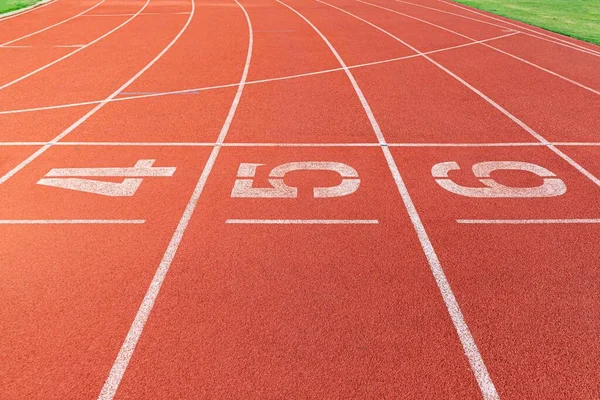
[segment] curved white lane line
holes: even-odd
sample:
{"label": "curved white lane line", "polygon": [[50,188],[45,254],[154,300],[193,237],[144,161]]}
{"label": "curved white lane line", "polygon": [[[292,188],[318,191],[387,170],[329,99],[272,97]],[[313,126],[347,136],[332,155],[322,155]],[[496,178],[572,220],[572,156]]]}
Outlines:
{"label": "curved white lane line", "polygon": [[[489,400],[498,400],[499,396],[471,333],[465,321],[461,310],[422,222],[385,139],[376,119],[365,97],[351,72],[333,46],[323,34],[308,19],[295,9],[279,0],[276,0],[300,16],[322,38],[344,69],[362,105],[381,146],[383,152],[408,214],[410,218],[439,290],[441,294],[458,336],[484,399]],[[413,51],[419,52],[410,46]]]}
{"label": "curved white lane line", "polygon": [[[600,180],[594,175],[573,159],[559,149],[544,137],[524,122],[497,103],[478,89],[473,86],[456,74],[444,66],[405,41],[382,28],[362,18],[343,9],[327,3],[321,0],[315,0],[318,2],[329,6],[353,17],[369,25],[408,47],[414,51],[423,55],[424,58],[462,84],[480,97],[507,117],[537,140],[545,145],[549,149],[573,167],[596,185],[600,187]],[[363,2],[362,0],[355,1]]]}
{"label": "curved white lane line", "polygon": [[0,22],[20,16],[36,10],[38,10],[56,2],[58,0],[53,0],[49,1],[45,0],[25,8],[9,12],[1,15],[0,18]]}
{"label": "curved white lane line", "polygon": [[[161,287],[168,272],[187,227],[219,153],[221,146],[217,145],[213,149],[197,183],[194,190],[160,263],[135,317],[98,398],[100,400],[109,400],[113,399],[134,352],[147,320],[157,298]],[[222,143],[225,139],[240,100],[248,74],[253,48],[253,31],[249,16],[244,8],[238,1],[234,0],[244,13],[248,26],[249,33],[248,50],[243,72],[237,91],[225,121],[220,132],[217,143]]]}
{"label": "curved white lane line", "polygon": [[[510,57],[561,79],[597,95],[600,95],[600,91],[594,89],[574,80],[534,63],[524,59],[486,43],[481,43],[483,46]],[[448,32],[474,42],[476,40],[468,36],[420,18],[416,17],[388,8],[361,0],[355,0],[361,3],[403,16],[437,28]]]}
{"label": "curved white lane line", "polygon": [[59,22],[34,32],[20,37],[4,43],[0,45],[0,47],[4,47],[11,44],[24,39],[38,34],[65,23],[79,17],[88,12],[94,9],[99,6],[107,0],[102,0],[97,3],[91,7],[76,15],[68,18]]}
{"label": "curved white lane line", "polygon": [[[189,16],[186,22],[180,31],[170,43],[152,60],[132,77],[124,84],[104,100],[57,136],[4,175],[0,179],[0,184],[5,182],[30,163],[50,148],[57,142],[59,141],[70,133],[92,116],[112,99],[129,86],[161,58],[179,39],[188,27],[193,16],[193,11]],[[192,1],[192,10],[196,9],[194,4]]]}
{"label": "curved white lane line", "polygon": [[[114,98],[109,101],[114,102],[134,100],[155,97],[182,94],[235,87],[240,83],[227,84],[195,88],[136,95]],[[102,102],[105,100],[95,100],[82,102],[22,109],[0,111],[0,115],[4,115],[31,112],[59,109],[83,106],[88,105],[94,105]],[[250,81],[246,82],[245,85],[257,84],[305,77],[318,75],[335,72],[343,71],[343,68],[329,69],[287,76]],[[434,54],[496,40],[516,35],[517,31],[499,36],[491,38],[426,52],[422,54]],[[414,54],[410,55],[349,66],[349,69],[361,68],[404,60],[414,58],[421,57],[421,54]]]}
{"label": "curved white lane line", "polygon": [[98,38],[75,50],[43,66],[1,86],[0,85],[0,90],[4,89],[27,78],[56,64],[72,56],[98,42],[121,28],[126,25],[139,15],[147,6],[151,0],[146,0],[146,1],[141,9],[131,17],[110,31],[104,34]]}
{"label": "curved white lane line", "polygon": [[551,41],[556,44],[571,48],[579,51],[600,57],[600,51],[594,50],[570,41],[551,35],[514,23],[491,16],[457,4],[442,0],[437,0],[441,2],[457,8],[462,9],[471,13],[503,23],[528,31],[528,32],[519,31],[522,33],[543,40]]}

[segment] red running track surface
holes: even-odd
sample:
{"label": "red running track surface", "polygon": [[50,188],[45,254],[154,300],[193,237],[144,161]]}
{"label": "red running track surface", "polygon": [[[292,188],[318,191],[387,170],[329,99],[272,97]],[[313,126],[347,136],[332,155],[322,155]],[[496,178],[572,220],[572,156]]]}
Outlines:
{"label": "red running track surface", "polygon": [[591,399],[600,397],[600,272],[598,268],[600,227],[600,122],[600,48],[443,0],[177,0],[89,1],[61,0],[0,21],[0,68],[0,398],[154,398],[259,399],[322,398]]}

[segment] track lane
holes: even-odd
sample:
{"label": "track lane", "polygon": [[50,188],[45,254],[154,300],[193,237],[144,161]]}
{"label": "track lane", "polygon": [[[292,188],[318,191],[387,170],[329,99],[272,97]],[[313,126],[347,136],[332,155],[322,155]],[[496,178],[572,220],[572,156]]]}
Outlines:
{"label": "track lane", "polygon": [[[3,209],[0,219],[118,219],[145,219],[143,225],[10,225],[2,224],[1,258],[3,263],[1,301],[8,307],[3,307],[0,316],[5,332],[0,339],[1,359],[0,375],[3,379],[3,394],[10,398],[91,398],[97,394],[113,361],[112,350],[119,345],[161,255],[191,192],[196,171],[202,168],[208,156],[207,149],[155,149],[94,147],[75,151],[71,148],[57,148],[45,154],[30,168],[2,186]],[[131,166],[140,159],[156,159],[157,166],[177,166],[177,171],[172,178],[146,178],[134,197],[114,198],[36,185],[37,181],[53,167],[98,167]]]}
{"label": "track lane", "polygon": [[[7,270],[3,283],[11,287],[34,287],[32,291],[5,291],[6,302],[11,304],[10,314],[3,313],[2,320],[10,318],[17,329],[13,329],[14,335],[4,336],[0,345],[7,349],[2,375],[12,384],[5,389],[15,397],[46,395],[51,392],[58,397],[91,397],[96,394],[105,378],[115,355],[106,348],[118,348],[163,250],[176,224],[172,217],[183,212],[181,200],[187,202],[197,175],[204,166],[210,149],[191,148],[183,152],[176,148],[151,150],[137,147],[92,147],[82,151],[66,146],[45,152],[22,173],[2,185],[5,219],[16,218],[20,220],[79,219],[91,218],[95,220],[114,219],[147,220],[139,226],[103,225],[34,226],[2,225],[9,237],[18,239],[3,243],[5,261],[16,268],[23,264],[41,266],[18,274],[14,269]],[[159,166],[177,166],[177,171],[172,178],[146,178],[133,198],[110,198],[34,184],[51,168],[70,167],[129,166],[141,159],[156,159]],[[30,243],[29,257],[19,259],[19,243]],[[59,314],[56,318],[40,317]],[[229,29],[221,23],[220,30]],[[196,29],[196,34],[203,34],[202,30]],[[11,148],[16,155],[19,148]]]}
{"label": "track lane", "polygon": [[[239,397],[289,396],[300,391],[308,396],[334,397],[367,392],[367,382],[381,381],[374,390],[384,396],[402,393],[426,393],[433,396],[454,393],[469,397],[477,396],[477,389],[451,325],[406,214],[379,211],[401,208],[394,183],[379,149],[322,149],[318,154],[312,149],[225,149],[215,167],[219,174],[209,180],[179,250],[120,388],[117,397],[173,396],[178,397],[194,396],[209,397],[232,395]],[[230,199],[229,194],[240,161],[267,162],[270,167],[292,159],[307,160],[316,158],[346,161],[362,170],[366,187],[354,200],[334,199],[317,207],[318,201],[306,196],[312,178],[296,177],[293,181],[304,193],[297,201],[257,199]],[[323,227],[278,230],[274,235],[271,227],[259,227],[250,231],[247,226],[232,227],[224,223],[227,218],[307,218],[324,218],[341,215],[345,218],[373,218],[372,212],[382,219],[383,227],[369,228],[369,232],[345,228],[342,235]],[[398,255],[395,245],[379,239],[390,235],[401,238],[405,251]],[[429,335],[414,334],[409,321],[431,330]],[[301,249],[311,249],[304,262],[297,259]],[[173,317],[185,322],[185,329],[173,326]],[[256,135],[263,136],[262,127],[249,125]],[[398,351],[411,361],[397,362]],[[424,365],[423,352],[435,361]],[[380,352],[369,352],[370,345],[380,348]],[[339,131],[340,138],[348,138],[348,133]],[[363,247],[374,249],[372,253],[361,251]],[[429,385],[433,375],[437,385]],[[268,168],[261,171],[262,180]],[[366,277],[363,268],[370,268]]]}
{"label": "track lane", "polygon": [[[593,296],[598,290],[597,285],[587,285],[583,298],[576,288],[583,281],[595,282],[594,271],[589,269],[595,252],[586,249],[595,233],[595,225],[573,227],[559,225],[551,230],[536,226],[518,231],[516,227],[456,226],[457,219],[559,219],[594,219],[597,212],[597,187],[545,148],[522,147],[473,150],[392,150],[403,172],[410,171],[407,180],[415,192],[417,205],[423,212],[427,227],[432,230],[432,241],[440,251],[440,260],[451,263],[451,281],[459,284],[458,301],[466,301],[466,317],[475,324],[474,335],[481,340],[484,356],[491,357],[490,368],[498,383],[500,394],[516,398],[570,396],[581,393],[592,396],[597,392],[597,375],[593,370],[597,347],[592,343],[598,328],[588,312],[589,305],[579,306],[580,299]],[[454,160],[466,169],[475,162],[499,160],[513,160],[526,161],[549,168],[564,180],[568,188],[567,195],[550,199],[469,199],[444,192],[431,177],[433,164]],[[539,179],[507,173],[493,176],[509,186],[529,187],[539,185]],[[511,271],[529,271],[532,265],[544,270],[544,275],[531,275],[523,280],[526,284],[517,285]],[[457,174],[450,177],[465,187],[479,186],[477,180],[459,179]],[[506,295],[489,285],[499,281],[500,290],[505,287],[521,291]],[[573,325],[573,315],[582,318],[583,326]],[[574,357],[566,354],[555,346],[567,347]],[[552,286],[552,282],[564,282],[565,288]],[[517,247],[520,251],[508,253],[502,250]],[[466,259],[463,252],[457,253],[457,249],[469,249]],[[581,251],[563,251],[571,245]],[[508,271],[499,277],[498,269]],[[501,322],[513,317],[506,325]],[[509,313],[507,309],[520,311]]]}
{"label": "track lane", "polygon": [[84,50],[107,37],[129,23],[131,21],[144,10],[147,5],[149,4],[150,0],[146,0],[145,2],[140,2],[141,8],[137,9],[135,13],[120,24],[102,35],[76,49],[49,63],[42,65],[35,69],[24,74],[18,78],[9,81],[5,81],[0,84],[0,90],[4,90],[33,76],[59,63]]}
{"label": "track lane", "polygon": [[[593,398],[599,391],[597,365],[599,348],[596,340],[600,327],[592,310],[598,307],[598,275],[596,265],[598,224],[514,224],[510,225],[484,224],[458,224],[456,220],[546,220],[593,219],[598,217],[598,189],[545,148],[496,148],[487,149],[392,149],[419,208],[452,284],[500,393],[502,398]],[[431,167],[439,162],[456,161],[463,169],[450,175],[454,182],[469,187],[481,187],[480,183],[472,175],[469,168],[476,162],[506,160],[525,161],[547,168],[565,182],[568,191],[562,196],[536,199],[469,198],[450,193],[440,187],[431,176]],[[540,179],[531,174],[517,171],[496,172],[494,178],[507,186],[530,187],[540,185]],[[589,169],[598,173],[598,163],[591,157],[583,157],[582,152],[597,156],[598,152],[585,148],[567,149]]]}

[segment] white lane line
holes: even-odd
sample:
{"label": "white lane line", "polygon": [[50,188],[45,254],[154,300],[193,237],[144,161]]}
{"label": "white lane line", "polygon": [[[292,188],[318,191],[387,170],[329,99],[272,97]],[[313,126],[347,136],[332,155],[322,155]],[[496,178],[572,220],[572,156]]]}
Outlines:
{"label": "white lane line", "polygon": [[289,33],[296,32],[296,30],[256,30],[253,32],[258,33]]}
{"label": "white lane line", "polygon": [[[110,102],[127,101],[154,97],[183,94],[194,92],[222,89],[237,87],[238,83],[227,84],[172,91],[160,92],[124,97],[111,98]],[[76,103],[72,103],[23,109],[0,111],[0,115],[29,112],[33,112],[82,106],[89,105],[94,105],[102,102],[104,100],[95,100]],[[300,78],[342,71],[342,68],[329,69],[280,77],[264,79],[246,82],[246,85],[267,83],[277,81]],[[467,43],[450,47],[429,51],[422,54],[433,54],[470,46],[477,44],[496,40],[518,34],[514,32],[504,35],[471,43]],[[421,57],[420,53],[411,55],[376,61],[367,63],[348,66],[349,69],[360,68],[395,62],[403,60]]]}
{"label": "white lane line", "polygon": [[[63,141],[52,144],[55,146],[118,146],[149,147],[212,147],[216,146],[229,147],[378,147],[383,145],[376,143],[265,143],[238,143],[232,142],[228,143],[204,142],[74,142]],[[392,147],[469,147],[477,148],[480,147],[545,147],[549,145],[556,146],[589,147],[593,147],[600,146],[600,142],[552,142],[547,144],[540,142],[499,142],[497,143],[386,143],[385,146]],[[0,147],[19,146],[44,146],[50,142],[0,142]]]}
{"label": "white lane line", "polygon": [[4,47],[11,44],[16,42],[30,37],[53,28],[61,25],[67,22],[79,17],[92,10],[104,3],[107,0],[102,0],[90,7],[80,13],[69,18],[63,20],[34,32],[28,34],[12,40],[0,44],[0,47]]}
{"label": "white lane line", "polygon": [[29,225],[46,224],[50,225],[59,224],[144,224],[146,220],[136,220],[114,219],[48,219],[44,220],[40,219],[38,220],[0,220],[0,225],[9,225],[18,224]]}
{"label": "white lane line", "polygon": [[[359,20],[364,22],[408,47],[414,51],[421,54],[427,60],[462,84],[483,99],[518,125],[528,133],[542,143],[548,148],[598,186],[600,186],[600,180],[573,159],[553,145],[544,137],[530,127],[518,118],[482,92],[467,82],[456,74],[416,48],[391,33],[376,25],[358,16],[340,8],[324,2],[320,0],[316,0],[317,2],[328,5]],[[370,4],[360,0],[355,1],[381,8],[380,6]]]}
{"label": "white lane line", "polygon": [[[513,54],[495,47],[487,43],[481,43],[482,46],[486,47],[524,63],[528,65],[552,75],[556,77],[597,95],[600,95],[600,91],[591,88],[579,82],[562,75],[539,65],[524,59]],[[388,8],[364,1],[356,0],[362,3],[388,11],[426,24],[448,32],[474,42],[477,40],[468,36],[420,18],[416,17]]]}
{"label": "white lane line", "polygon": [[[88,112],[78,120],[54,138],[0,178],[0,184],[5,182],[30,163],[82,124],[111,100],[117,96],[137,79],[153,65],[178,41],[181,36],[187,29],[192,19],[193,13],[190,14],[186,22],[179,32],[167,46],[147,64],[125,83],[108,97]],[[143,8],[138,13],[145,8],[150,0],[147,0]]]}
{"label": "white lane line", "polygon": [[504,220],[500,219],[457,219],[456,222],[460,224],[595,224],[600,223],[600,219],[508,219]]}
{"label": "white lane line", "polygon": [[75,48],[82,47],[85,45],[51,45],[47,46],[41,45],[33,46],[35,45],[0,45],[0,48],[43,48],[47,47],[58,48]]}
{"label": "white lane line", "polygon": [[[116,13],[114,14],[89,14],[84,16],[89,17],[120,17],[131,16],[135,14],[127,13]],[[141,13],[140,16],[157,15],[189,15],[189,12],[182,12],[164,13],[149,12],[145,13]]]}
{"label": "white lane line", "polygon": [[[480,15],[486,18],[497,21],[516,27],[524,34],[543,40],[550,41],[556,44],[571,48],[582,52],[597,56],[600,56],[600,51],[594,50],[570,41],[541,32],[512,22],[493,17],[466,7],[443,0],[437,0],[454,7],[462,9],[474,14]],[[523,32],[523,30],[527,31],[529,32]],[[528,33],[533,32],[534,34]]]}
{"label": "white lane line", "polygon": [[[153,278],[116,358],[99,396],[98,400],[112,400],[114,397],[132,356],[154,304],[192,216],[220,151],[221,146],[215,146],[212,151],[197,183],[194,190]],[[244,13],[248,27],[248,50],[242,75],[240,82],[228,114],[220,132],[217,142],[221,143],[225,140],[239,103],[247,78],[251,60],[253,47],[253,36],[252,25],[248,14],[243,6],[238,1],[234,0]],[[194,1],[192,0],[192,11],[189,18],[193,16],[195,9]]]}
{"label": "white lane line", "polygon": [[336,224],[378,224],[379,220],[352,219],[348,220],[340,219],[227,219],[225,223],[228,224],[277,224],[275,225],[284,224],[323,224],[327,225]]}
{"label": "white lane line", "polygon": [[37,3],[36,3],[24,8],[5,13],[0,16],[0,22],[14,18],[45,7],[56,2],[58,0],[53,0],[49,1],[47,0],[43,0]]}
{"label": "white lane line", "polygon": [[[493,400],[500,399],[475,342],[465,321],[462,312],[456,299],[419,215],[388,146],[381,146],[382,150],[401,196],[403,202],[408,213],[429,265],[462,345],[483,396],[487,400]],[[386,144],[384,136],[368,103],[350,70],[345,64],[343,60],[329,41],[308,19],[295,9],[279,0],[276,0],[300,16],[322,38],[345,71],[364,109],[379,143]]]}
{"label": "white lane line", "polygon": [[118,30],[127,24],[139,15],[148,5],[150,0],[146,0],[146,1],[142,7],[138,12],[128,19],[119,25],[108,32],[90,42],[85,45],[70,52],[65,55],[26,74],[14,80],[4,84],[0,86],[0,90],[4,89],[42,71],[68,58],[89,47],[110,35]]}

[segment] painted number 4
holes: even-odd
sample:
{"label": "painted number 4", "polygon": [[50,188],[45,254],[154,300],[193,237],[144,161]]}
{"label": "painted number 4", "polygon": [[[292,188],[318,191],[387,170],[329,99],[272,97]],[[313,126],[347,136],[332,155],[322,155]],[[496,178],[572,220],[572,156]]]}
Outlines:
{"label": "painted number 4", "polygon": [[[177,167],[153,167],[155,160],[151,159],[144,159],[137,162],[133,167],[101,168],[53,168],[36,184],[54,187],[113,197],[122,197],[133,196],[143,181],[142,177],[171,177],[174,173]],[[89,177],[124,178],[121,182],[114,182],[89,179]]]}

